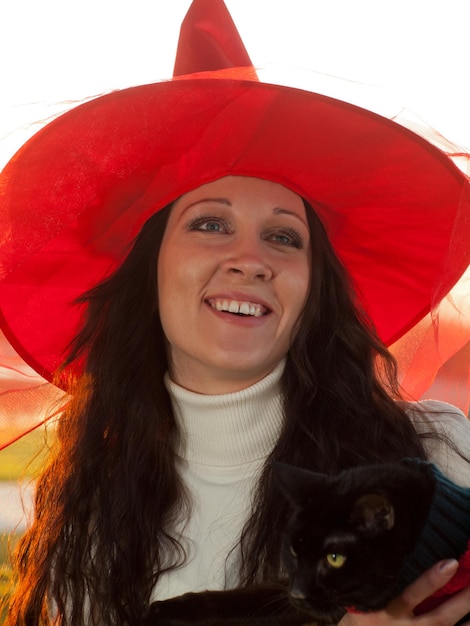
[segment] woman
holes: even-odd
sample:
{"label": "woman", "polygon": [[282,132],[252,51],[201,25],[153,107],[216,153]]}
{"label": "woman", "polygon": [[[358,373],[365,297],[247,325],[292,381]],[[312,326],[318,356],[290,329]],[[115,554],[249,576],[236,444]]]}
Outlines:
{"label": "woman", "polygon": [[[24,148],[3,173],[3,190],[10,231],[2,249],[4,329],[27,359],[73,393],[58,425],[57,446],[38,484],[35,521],[18,550],[19,584],[10,608],[9,624],[37,624],[41,619],[66,624],[138,624],[151,601],[193,591],[277,579],[281,575],[280,536],[286,512],[272,491],[270,467],[274,459],[331,472],[367,461],[429,456],[457,481],[470,483],[466,461],[459,453],[470,455],[469,430],[463,415],[451,407],[431,403],[420,408],[400,404],[393,361],[385,347],[431,305],[436,278],[448,288],[468,263],[468,255],[451,249],[468,208],[461,199],[469,184],[437,151],[388,122],[329,99],[234,78],[191,78],[110,95],[65,115]],[[430,570],[380,614],[344,617],[341,624],[453,624],[470,610],[470,589],[417,619],[411,610],[452,576],[457,564],[448,561]],[[420,294],[406,287],[407,301],[395,303],[417,259],[427,255]],[[365,134],[376,137],[358,152],[345,149]],[[29,305],[23,316],[17,305],[26,285]],[[431,243],[426,250],[415,250],[424,230]],[[82,293],[81,319],[69,302]],[[279,124],[289,112],[296,113],[285,133]],[[21,211],[33,202],[36,209],[26,223]],[[163,128],[164,106],[173,124]],[[60,368],[61,354],[70,339],[68,355]],[[395,254],[404,267],[390,267]],[[427,179],[433,182],[432,193],[425,193]],[[312,129],[312,106],[318,119]]]}
{"label": "woman", "polygon": [[[138,623],[150,598],[161,599],[189,591],[279,578],[280,570],[280,534],[286,514],[272,494],[269,466],[273,458],[328,471],[372,460],[398,459],[405,455],[426,457],[425,449],[403,410],[392,399],[393,387],[386,391],[375,375],[374,359],[379,356],[388,368],[390,385],[394,385],[392,360],[379,340],[374,337],[352,303],[347,279],[314,212],[296,194],[278,184],[253,178],[228,176],[191,191],[150,219],[123,265],[112,277],[88,294],[88,319],[72,350],[71,360],[88,350],[86,372],[58,428],[59,449],[42,477],[38,491],[38,520],[23,543],[21,555],[24,578],[15,601],[20,610],[43,607],[46,591],[61,615],[71,602],[78,624],[93,606],[99,623]],[[464,462],[440,443],[434,457],[459,476]],[[249,493],[256,490],[252,512]],[[242,551],[236,545],[242,534]],[[458,415],[449,407],[449,417]]]}

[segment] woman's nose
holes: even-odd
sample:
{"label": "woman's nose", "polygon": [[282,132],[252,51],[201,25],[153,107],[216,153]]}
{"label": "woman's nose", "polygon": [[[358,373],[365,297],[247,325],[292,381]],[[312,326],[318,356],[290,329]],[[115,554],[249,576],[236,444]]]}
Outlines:
{"label": "woman's nose", "polygon": [[242,277],[248,280],[259,279],[268,280],[272,278],[273,272],[271,265],[268,260],[266,253],[262,251],[262,246],[257,243],[248,243],[239,245],[233,248],[223,263],[224,270],[234,274],[238,274]]}

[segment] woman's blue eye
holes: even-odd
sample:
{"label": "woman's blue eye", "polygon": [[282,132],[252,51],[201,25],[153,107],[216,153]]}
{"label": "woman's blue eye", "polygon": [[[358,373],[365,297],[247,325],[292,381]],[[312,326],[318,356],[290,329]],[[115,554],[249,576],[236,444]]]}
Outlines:
{"label": "woman's blue eye", "polygon": [[282,243],[289,244],[293,243],[292,242],[291,238],[285,235],[277,235],[276,239]]}
{"label": "woman's blue eye", "polygon": [[274,241],[286,246],[291,246],[299,249],[303,247],[303,243],[302,239],[296,231],[292,231],[283,231],[275,233],[271,236]]}
{"label": "woman's blue eye", "polygon": [[203,224],[200,227],[201,230],[214,231],[218,231],[221,229],[221,225],[219,223],[215,222],[207,222]]}
{"label": "woman's blue eye", "polygon": [[189,223],[188,228],[190,230],[202,231],[207,232],[225,232],[228,230],[228,226],[221,220],[215,218],[199,217],[201,218],[196,218]]}

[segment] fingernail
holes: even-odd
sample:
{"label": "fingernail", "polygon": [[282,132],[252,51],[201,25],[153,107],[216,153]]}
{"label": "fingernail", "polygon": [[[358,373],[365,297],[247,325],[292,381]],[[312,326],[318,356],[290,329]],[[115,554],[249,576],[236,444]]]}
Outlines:
{"label": "fingernail", "polygon": [[458,566],[458,561],[454,559],[449,559],[441,562],[439,566],[439,570],[442,574],[449,575],[457,570]]}

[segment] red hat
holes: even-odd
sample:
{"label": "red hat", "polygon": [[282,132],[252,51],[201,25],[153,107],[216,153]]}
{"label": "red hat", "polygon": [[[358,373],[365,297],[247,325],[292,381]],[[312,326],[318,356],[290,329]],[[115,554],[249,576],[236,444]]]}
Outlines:
{"label": "red hat", "polygon": [[83,292],[100,281],[119,264],[146,219],[178,196],[200,185],[229,174],[261,177],[283,184],[310,201],[324,224],[337,254],[351,273],[359,295],[382,339],[389,345],[407,331],[445,295],[470,264],[470,182],[445,154],[419,136],[392,121],[350,104],[308,91],[259,82],[244,47],[222,0],[194,0],[182,29],[174,79],[117,91],[83,104],[56,119],[30,139],[7,164],[0,177],[0,325],[14,348],[37,372],[49,379],[63,360],[66,348],[78,329],[79,312],[72,302]]}

